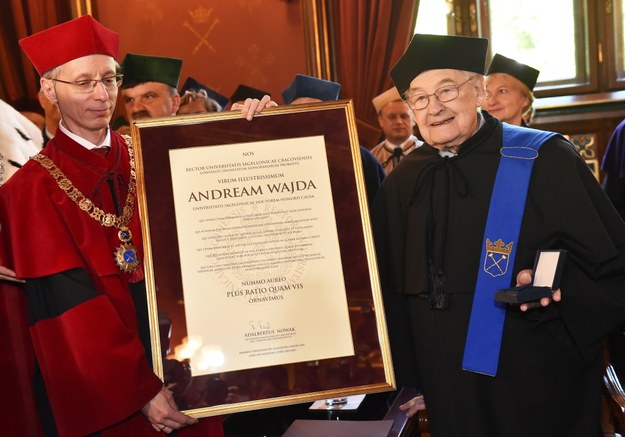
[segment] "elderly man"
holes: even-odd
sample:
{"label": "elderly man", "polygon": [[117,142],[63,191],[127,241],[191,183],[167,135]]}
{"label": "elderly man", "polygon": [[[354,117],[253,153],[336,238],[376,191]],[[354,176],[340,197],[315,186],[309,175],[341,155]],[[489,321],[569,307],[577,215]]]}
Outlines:
{"label": "elderly man", "polygon": [[403,101],[396,88],[393,87],[372,99],[372,102],[378,115],[378,123],[383,132],[385,139],[371,150],[372,154],[376,157],[383,167],[386,173],[389,173],[399,162],[406,155],[416,148],[422,145],[422,141],[418,140],[413,133],[413,129],[415,124],[413,115],[407,104]]}
{"label": "elderly man", "polygon": [[[149,334],[143,277],[141,224],[137,210],[134,148],[109,127],[122,77],[116,60],[120,37],[89,16],[83,16],[22,39],[20,44],[42,77],[41,86],[45,96],[59,107],[62,115],[58,130],[45,149],[24,165],[14,177],[0,188],[0,275],[26,279],[22,290],[3,282],[0,304],[1,340],[13,353],[0,363],[4,389],[18,396],[2,413],[9,419],[4,431],[7,435],[56,435],[147,436],[191,426],[183,431],[201,430],[203,436],[222,436],[223,432],[220,418],[196,420],[178,411],[171,394],[152,370],[146,350],[150,345],[141,343]],[[247,109],[255,111],[263,106],[249,104]]]}
{"label": "elderly man", "polygon": [[[460,436],[598,436],[602,365],[599,353],[603,338],[625,318],[625,226],[576,150],[559,135],[503,124],[488,114],[477,110],[485,100],[484,69],[487,41],[483,39],[416,34],[390,76],[410,106],[425,144],[408,156],[383,182],[374,205],[374,230],[393,358],[399,384],[419,386],[424,394],[403,406],[412,414],[426,403],[433,437]],[[530,271],[538,250],[564,250],[568,252],[559,290],[535,302],[504,304],[495,301],[495,291],[531,281]]]}

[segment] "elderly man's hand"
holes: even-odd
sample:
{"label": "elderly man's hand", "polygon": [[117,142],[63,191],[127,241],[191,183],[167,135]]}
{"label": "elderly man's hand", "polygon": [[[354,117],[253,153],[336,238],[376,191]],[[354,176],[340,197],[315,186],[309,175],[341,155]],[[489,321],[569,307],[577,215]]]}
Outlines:
{"label": "elderly man's hand", "polygon": [[[561,299],[561,293],[560,289],[556,289],[553,293],[551,298],[541,298],[539,302],[525,303],[521,304],[519,308],[522,311],[527,311],[528,309],[535,308],[541,306],[545,307],[551,304],[552,301],[559,302]],[[519,272],[517,276],[517,286],[520,286],[530,284],[532,281],[532,269],[527,269]]]}
{"label": "elderly man's hand", "polygon": [[278,106],[276,102],[271,100],[271,97],[268,95],[264,95],[262,99],[258,100],[258,99],[247,98],[243,103],[234,103],[231,108],[231,110],[241,110],[244,118],[251,121],[256,113],[260,113],[264,108],[269,107],[274,107]]}
{"label": "elderly man's hand", "polygon": [[418,395],[399,407],[400,411],[406,411],[406,417],[411,417],[421,410],[425,410],[426,407],[423,395]]}

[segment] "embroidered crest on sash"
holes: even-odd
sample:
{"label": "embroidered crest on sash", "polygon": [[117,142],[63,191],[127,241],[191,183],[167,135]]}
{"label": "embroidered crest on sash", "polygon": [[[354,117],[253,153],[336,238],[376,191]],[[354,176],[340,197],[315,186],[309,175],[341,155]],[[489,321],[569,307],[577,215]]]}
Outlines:
{"label": "embroidered crest on sash", "polygon": [[486,241],[486,252],[484,262],[484,271],[493,277],[497,277],[506,274],[508,268],[510,256],[514,241],[506,244],[500,239],[496,240],[494,244],[487,238]]}

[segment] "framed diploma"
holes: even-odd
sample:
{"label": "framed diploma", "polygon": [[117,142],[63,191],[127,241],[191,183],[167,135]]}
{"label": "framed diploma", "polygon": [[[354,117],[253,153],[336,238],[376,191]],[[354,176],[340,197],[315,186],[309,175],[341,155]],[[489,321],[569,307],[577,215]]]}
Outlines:
{"label": "framed diploma", "polygon": [[153,365],[156,372],[172,390],[179,408],[191,415],[200,417],[394,389],[394,382],[378,280],[360,152],[351,101],[270,108],[247,122],[238,111],[137,121],[131,126],[137,165],[139,210],[141,214]]}

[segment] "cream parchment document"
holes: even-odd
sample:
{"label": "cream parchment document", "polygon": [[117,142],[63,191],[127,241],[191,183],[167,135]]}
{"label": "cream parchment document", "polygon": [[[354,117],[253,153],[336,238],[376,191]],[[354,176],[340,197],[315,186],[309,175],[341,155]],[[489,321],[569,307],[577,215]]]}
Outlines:
{"label": "cream parchment document", "polygon": [[193,345],[190,358],[193,376],[354,355],[329,171],[323,136],[212,146],[203,146],[169,150],[188,337],[187,342]]}

